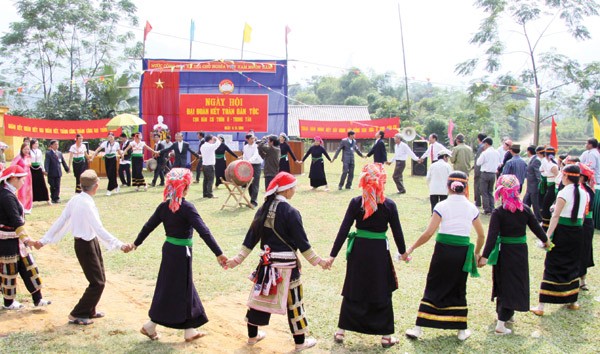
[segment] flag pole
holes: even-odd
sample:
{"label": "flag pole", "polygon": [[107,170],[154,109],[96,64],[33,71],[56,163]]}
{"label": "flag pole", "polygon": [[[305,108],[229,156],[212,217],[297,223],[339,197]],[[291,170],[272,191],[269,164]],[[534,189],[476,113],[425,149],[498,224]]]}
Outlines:
{"label": "flag pole", "polygon": [[191,19],[190,28],[190,36],[189,53],[189,57],[190,61],[192,57],[192,49],[194,37],[195,29],[195,23],[193,19]]}
{"label": "flag pole", "polygon": [[245,37],[246,25],[244,25],[243,33],[242,37],[241,54],[241,60],[243,60],[244,45],[245,41]]}
{"label": "flag pole", "polygon": [[411,115],[410,110],[410,104],[409,93],[408,80],[406,62],[405,48],[403,36],[403,29],[401,16],[400,5],[398,2],[398,10],[400,29],[401,38],[401,42],[403,58],[403,63],[405,78],[406,102],[407,100],[407,111],[409,120]]}

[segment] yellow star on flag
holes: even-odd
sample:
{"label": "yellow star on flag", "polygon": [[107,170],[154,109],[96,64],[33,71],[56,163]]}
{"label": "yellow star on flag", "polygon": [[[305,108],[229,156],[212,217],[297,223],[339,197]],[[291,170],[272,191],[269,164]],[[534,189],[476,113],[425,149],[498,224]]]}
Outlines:
{"label": "yellow star on flag", "polygon": [[155,83],[157,86],[157,88],[164,88],[163,84],[165,83],[159,78],[158,81],[155,82]]}

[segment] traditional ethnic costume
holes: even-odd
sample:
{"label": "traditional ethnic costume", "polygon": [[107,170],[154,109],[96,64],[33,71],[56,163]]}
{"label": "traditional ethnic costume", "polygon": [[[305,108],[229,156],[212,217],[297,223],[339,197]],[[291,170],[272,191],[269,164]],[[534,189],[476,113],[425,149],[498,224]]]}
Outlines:
{"label": "traditional ethnic costume", "polygon": [[280,145],[281,154],[279,162],[279,172],[286,172],[290,173],[291,172],[290,167],[290,160],[294,162],[297,160],[297,159],[288,143],[287,144],[288,139],[286,135],[285,137],[285,141],[282,143]]}
{"label": "traditional ethnic costume", "polygon": [[225,180],[226,161],[225,154],[228,153],[237,159],[239,157],[223,142],[215,151],[215,156],[216,160],[215,165],[215,186],[222,184],[221,178]]}
{"label": "traditional ethnic costume", "polygon": [[20,275],[27,289],[32,294],[34,306],[44,306],[51,303],[42,299],[41,287],[42,283],[37,266],[32,256],[28,251],[26,244],[30,241],[24,227],[25,222],[23,207],[16,195],[17,189],[7,181],[12,177],[25,177],[30,174],[21,167],[17,165],[4,169],[0,178],[0,222],[0,288],[4,298],[4,308],[13,310],[25,307],[15,300],[17,291],[16,278]]}
{"label": "traditional ethnic costume", "polygon": [[541,206],[542,226],[545,232],[547,231],[552,214],[550,210],[556,199],[556,182],[555,184],[556,177],[552,171],[554,167],[558,168],[556,163],[548,157],[548,154],[554,155],[555,151],[552,147],[546,149],[547,158],[543,159],[540,168],[541,173],[540,190],[540,195],[543,195],[543,202]]}
{"label": "traditional ethnic costume", "polygon": [[316,188],[323,186],[327,186],[327,181],[324,167],[323,154],[331,163],[331,159],[324,147],[322,146],[322,141],[319,137],[315,137],[315,141],[320,141],[321,145],[315,145],[311,146],[304,156],[302,160],[303,162],[307,159],[310,154],[311,158],[311,162],[309,175],[310,183],[311,187]]}
{"label": "traditional ethnic costume", "polygon": [[529,311],[530,306],[528,252],[526,232],[528,226],[542,242],[547,243],[546,235],[530,209],[524,207],[522,202],[519,198],[520,183],[515,175],[502,175],[497,179],[495,196],[497,201],[502,199],[502,206],[497,207],[492,213],[489,226],[486,244],[482,256],[488,259],[487,264],[493,266],[492,280],[493,284],[491,300],[496,299],[496,309],[500,323],[496,329],[496,334],[510,334],[511,330],[504,328],[504,322],[509,321],[513,316],[515,311]]}
{"label": "traditional ethnic costume", "polygon": [[27,174],[25,178],[23,186],[16,192],[18,197],[19,201],[22,205],[25,214],[31,213],[32,208],[33,204],[33,187],[31,169],[31,159],[29,155],[24,157],[19,154],[12,161],[11,165],[16,165],[22,168]]}
{"label": "traditional ethnic costume", "polygon": [[[574,184],[568,184],[558,193],[557,198],[565,200],[565,206],[561,212],[557,226],[552,236],[552,240],[555,246],[551,251],[546,254],[545,265],[539,298],[540,303],[572,304],[577,301],[579,290],[579,278],[580,260],[584,237],[582,227],[588,202],[588,193],[584,190],[579,188],[578,192],[580,196],[578,213],[576,221],[571,220],[571,212],[574,207]],[[566,174],[570,172],[562,172]]]}
{"label": "traditional ethnic costume", "polygon": [[[587,274],[587,269],[595,266],[593,258],[593,252],[594,222],[593,211],[590,210],[585,217],[582,228],[583,234],[582,253],[580,258],[581,262],[580,267],[580,271],[581,283],[580,288],[583,290],[589,290],[585,281],[585,277]],[[590,202],[595,200],[595,182],[594,171],[585,164],[579,163],[579,165],[581,171],[581,175],[587,177],[587,184],[582,186],[587,191]]]}
{"label": "traditional ethnic costume", "polygon": [[[367,334],[387,336],[394,333],[394,320],[392,294],[398,287],[398,283],[389,249],[389,244],[386,234],[389,225],[399,253],[404,254],[406,250],[403,234],[398,215],[396,204],[384,196],[386,174],[380,164],[369,164],[363,168],[359,184],[363,191],[362,195],[351,200],[329,256],[336,258],[344,242],[348,239],[346,275],[342,292],[343,299],[338,324],[339,329]],[[343,341],[343,332],[337,332],[335,338],[337,342]],[[348,233],[354,223],[357,231]]]}
{"label": "traditional ethnic costume", "polygon": [[264,333],[257,332],[257,327],[269,325],[271,314],[287,314],[290,331],[292,332],[297,349],[303,349],[315,345],[317,341],[312,338],[305,338],[308,328],[303,302],[303,289],[300,274],[300,261],[296,252],[301,251],[303,256],[311,265],[316,266],[322,262],[321,258],[312,249],[302,224],[302,219],[299,211],[292,207],[284,196],[275,193],[296,187],[297,182],[295,177],[285,172],[280,172],[271,182],[266,192],[267,200],[263,206],[258,210],[252,225],[248,231],[239,254],[232,259],[232,267],[239,265],[259,242],[261,248],[259,265],[249,278],[254,282],[248,301],[248,310],[246,314],[249,338],[259,340],[264,338]]}
{"label": "traditional ethnic costume", "polygon": [[113,190],[117,190],[118,186],[117,177],[117,154],[120,148],[119,143],[115,141],[111,144],[108,140],[103,142],[99,147],[105,151],[104,158],[106,173],[108,180],[107,191],[112,192]]}
{"label": "traditional ethnic costume", "polygon": [[73,163],[73,173],[75,177],[76,181],[76,186],[75,193],[81,193],[80,177],[83,172],[88,169],[88,163],[86,157],[87,151],[87,147],[83,144],[77,146],[77,144],[73,144],[69,150]]}
{"label": "traditional ethnic costume", "polygon": [[44,167],[43,154],[40,149],[31,149],[30,153],[31,159],[31,165],[30,169],[32,181],[33,201],[43,201],[47,202],[50,200],[48,190],[44,176],[44,172],[46,172]]}
{"label": "traditional ethnic costume", "polygon": [[[193,204],[185,200],[183,196],[186,188],[192,181],[192,174],[189,169],[181,168],[174,168],[166,175],[166,185],[164,191],[164,201],[156,209],[154,213],[145,224],[135,240],[134,245],[139,247],[153,230],[162,223],[164,227],[166,238],[162,248],[162,259],[151,306],[149,312],[149,316],[152,322],[166,327],[180,329],[190,329],[199,327],[209,322],[193,282],[192,260],[193,256],[193,231],[197,231],[204,242],[217,257],[223,253]],[[156,331],[144,327],[147,333],[141,332],[148,336]]]}
{"label": "traditional ethnic costume", "polygon": [[137,142],[135,140],[130,142],[130,144],[132,151],[131,159],[132,165],[132,186],[136,187],[138,191],[140,187],[147,187],[143,174],[143,157],[144,147],[146,146],[145,142],[141,141]]}

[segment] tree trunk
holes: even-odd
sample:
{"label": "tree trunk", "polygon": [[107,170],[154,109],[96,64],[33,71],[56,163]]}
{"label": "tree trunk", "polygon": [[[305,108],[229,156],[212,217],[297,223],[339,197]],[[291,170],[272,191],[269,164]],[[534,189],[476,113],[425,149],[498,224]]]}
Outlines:
{"label": "tree trunk", "polygon": [[541,87],[537,86],[536,88],[535,103],[534,124],[534,132],[533,139],[534,145],[538,146],[539,145],[539,141],[540,121],[540,101]]}

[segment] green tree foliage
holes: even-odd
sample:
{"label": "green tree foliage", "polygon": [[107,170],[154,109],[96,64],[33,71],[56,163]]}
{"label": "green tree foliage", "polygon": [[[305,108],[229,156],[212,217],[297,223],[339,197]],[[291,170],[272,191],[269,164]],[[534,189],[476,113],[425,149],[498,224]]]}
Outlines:
{"label": "green tree foliage", "polygon": [[[118,24],[137,25],[136,7],[131,0],[20,0],[15,3],[21,21],[10,23],[10,30],[0,38],[0,57],[4,58],[3,70],[14,86],[41,86],[42,100],[35,105],[39,115],[65,117],[74,113],[72,105],[80,105],[85,111],[93,98],[98,98],[99,94],[88,92],[88,84],[82,85],[88,78],[99,77],[106,66],[115,65],[123,59],[120,55],[125,52],[129,55],[139,53],[139,44],[126,48],[134,38],[132,31],[122,31]],[[57,115],[62,111],[66,115]],[[118,81],[118,77],[113,78]]]}
{"label": "green tree foliage", "polygon": [[[477,58],[466,60],[456,66],[456,72],[463,75],[472,75],[479,66],[489,73],[499,73],[506,54],[515,50],[509,46],[506,40],[510,37],[510,46],[519,45],[518,41],[522,37],[522,48],[516,48],[517,52],[525,53],[529,65],[518,74],[522,83],[533,85],[533,91],[526,95],[535,98],[534,127],[534,140],[537,142],[541,117],[544,113],[540,112],[542,95],[564,85],[575,84],[584,89],[600,89],[598,85],[600,74],[598,62],[583,65],[554,49],[543,53],[540,48],[540,42],[548,38],[551,29],[562,25],[573,38],[579,40],[587,40],[592,36],[583,21],[588,17],[599,15],[600,6],[596,0],[476,0],[475,4],[484,11],[486,17],[482,21],[478,30],[471,39],[469,43],[483,47],[483,60]],[[522,36],[501,37],[501,29],[519,33]]]}

